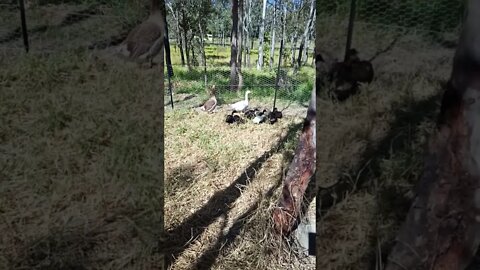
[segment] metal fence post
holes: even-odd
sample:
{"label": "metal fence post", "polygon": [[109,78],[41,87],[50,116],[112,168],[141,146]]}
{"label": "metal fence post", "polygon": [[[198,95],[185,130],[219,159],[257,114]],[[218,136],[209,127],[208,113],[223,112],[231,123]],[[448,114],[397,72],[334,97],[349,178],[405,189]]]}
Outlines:
{"label": "metal fence post", "polygon": [[350,14],[348,27],[347,34],[347,38],[345,52],[344,61],[346,61],[348,56],[348,53],[351,47],[352,38],[353,32],[354,23],[356,10],[356,0],[351,0]]}
{"label": "metal fence post", "polygon": [[171,83],[171,79],[174,75],[172,66],[171,61],[170,45],[169,42],[168,29],[166,15],[166,11],[165,14],[164,18],[165,32],[165,38],[164,43],[166,66],[167,66],[168,82],[168,86],[170,97],[171,105],[172,109],[174,109],[173,98],[173,92]]}
{"label": "metal fence post", "polygon": [[29,45],[27,28],[26,21],[25,11],[24,0],[19,0],[19,4],[21,19],[22,34],[25,48],[25,49],[28,54],[29,49]]}

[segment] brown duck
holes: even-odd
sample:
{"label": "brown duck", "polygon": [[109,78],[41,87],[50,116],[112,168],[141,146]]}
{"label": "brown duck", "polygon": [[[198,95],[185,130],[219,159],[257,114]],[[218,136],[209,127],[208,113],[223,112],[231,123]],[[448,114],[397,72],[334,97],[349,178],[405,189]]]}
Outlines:
{"label": "brown duck", "polygon": [[149,17],[143,22],[130,31],[126,39],[122,43],[120,51],[122,55],[125,55],[129,58],[141,63],[150,62],[150,67],[153,67],[153,58],[160,52],[164,45],[165,31],[165,25],[164,18],[160,9],[159,0],[151,0],[151,11]]}
{"label": "brown duck", "polygon": [[201,109],[210,113],[214,111],[217,105],[217,100],[215,94],[215,85],[213,85],[211,90],[210,91],[210,95],[211,95],[210,99],[207,100],[203,105]]}

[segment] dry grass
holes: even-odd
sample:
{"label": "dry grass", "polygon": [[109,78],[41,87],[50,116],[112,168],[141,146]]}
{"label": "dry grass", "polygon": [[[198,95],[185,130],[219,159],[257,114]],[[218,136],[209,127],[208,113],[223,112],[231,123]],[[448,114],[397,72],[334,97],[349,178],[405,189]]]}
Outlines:
{"label": "dry grass", "polygon": [[[314,265],[312,261],[295,254],[295,250],[272,232],[271,212],[279,197],[282,175],[291,160],[303,117],[286,116],[274,125],[256,125],[250,122],[243,125],[229,125],[224,122],[225,111],[209,114],[189,109],[179,109],[172,111],[166,110],[165,127],[165,228],[173,238],[173,247],[176,257],[170,269],[260,269],[313,269]],[[307,111],[304,107],[303,114]]]}
{"label": "dry grass", "polygon": [[112,62],[97,61],[82,52],[74,53],[65,52],[47,56],[17,54],[4,56],[0,73],[0,124],[2,128],[0,132],[0,210],[1,216],[0,269],[152,269],[161,267],[162,257],[159,252],[158,239],[161,232],[162,211],[160,202],[163,194],[160,181],[160,108],[162,100],[159,91],[158,70],[140,70],[136,67]]}
{"label": "dry grass", "polygon": [[[56,52],[60,50],[73,50],[85,47],[95,43],[111,39],[125,38],[126,32],[131,28],[134,23],[146,17],[147,13],[143,6],[133,1],[127,1],[126,3],[112,2],[112,4],[90,2],[87,1],[80,4],[73,3],[47,4],[33,6],[25,11],[27,25],[30,50],[40,52],[50,51],[51,52]],[[10,48],[23,48],[23,42],[20,25],[19,12],[15,5],[12,2],[13,9],[8,9],[6,5],[0,13],[0,46]]]}
{"label": "dry grass", "polygon": [[[362,87],[362,93],[348,100],[343,104],[331,104],[325,95],[320,96],[318,145],[320,149],[317,184],[322,190],[338,183],[349,183],[353,187],[344,198],[339,198],[333,206],[324,208],[321,219],[317,220],[317,268],[326,270],[335,269],[379,269],[380,261],[384,263],[397,232],[407,213],[412,197],[412,191],[422,172],[424,148],[426,141],[434,126],[435,117],[438,111],[441,91],[440,82],[448,79],[453,51],[427,42],[418,35],[402,35],[391,49],[373,60],[376,78],[372,84]],[[353,46],[360,51],[362,57],[367,59],[386,47],[397,35],[384,31],[374,31],[366,25],[356,24]],[[318,35],[325,38],[318,43],[328,50],[330,44],[335,44],[334,34],[331,28],[325,27],[326,35]],[[343,47],[336,52],[338,57],[343,54]],[[381,35],[382,39],[374,38]]]}

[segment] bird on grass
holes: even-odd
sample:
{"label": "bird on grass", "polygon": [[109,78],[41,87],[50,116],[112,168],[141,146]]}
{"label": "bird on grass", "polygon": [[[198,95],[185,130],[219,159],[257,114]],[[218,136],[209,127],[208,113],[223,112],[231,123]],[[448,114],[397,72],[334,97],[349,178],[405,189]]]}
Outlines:
{"label": "bird on grass", "polygon": [[253,118],[253,123],[258,124],[265,122],[267,115],[267,110],[264,109],[262,112],[257,112],[257,113],[254,119]]}
{"label": "bird on grass", "polygon": [[130,31],[127,37],[117,49],[120,56],[128,57],[128,59],[135,60],[140,63],[149,62],[152,69],[153,65],[153,58],[160,52],[164,45],[165,35],[165,26],[164,17],[161,12],[159,0],[151,0],[151,9],[149,17],[143,22]]}
{"label": "bird on grass", "polygon": [[215,94],[215,85],[213,85],[211,90],[210,91],[210,95],[211,95],[210,99],[209,99],[205,102],[201,108],[204,111],[206,111],[210,113],[214,111],[217,105],[217,100]]}
{"label": "bird on grass", "polygon": [[278,111],[277,107],[273,108],[272,112],[268,114],[268,119],[270,124],[274,124],[278,119],[283,117],[283,115],[281,111]]}
{"label": "bird on grass", "polygon": [[249,103],[248,98],[248,94],[252,93],[248,89],[245,94],[245,99],[237,102],[230,105],[231,109],[232,109],[236,111],[243,111],[248,107]]}
{"label": "bird on grass", "polygon": [[236,113],[235,109],[231,114],[227,115],[226,118],[225,122],[229,124],[238,123],[236,124],[241,124],[245,122],[240,116],[235,114]]}
{"label": "bird on grass", "polygon": [[256,115],[257,112],[259,112],[258,108],[254,108],[256,109],[247,109],[243,111],[244,114],[247,119],[253,119]]}

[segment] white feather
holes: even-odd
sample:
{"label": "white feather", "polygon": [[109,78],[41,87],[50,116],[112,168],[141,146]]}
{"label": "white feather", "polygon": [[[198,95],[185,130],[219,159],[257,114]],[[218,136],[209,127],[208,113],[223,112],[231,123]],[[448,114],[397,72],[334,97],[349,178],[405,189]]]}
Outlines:
{"label": "white feather", "polygon": [[246,91],[245,96],[245,100],[240,101],[230,105],[231,108],[236,111],[242,111],[247,108],[249,104],[248,99],[248,94],[252,92],[248,91]]}

